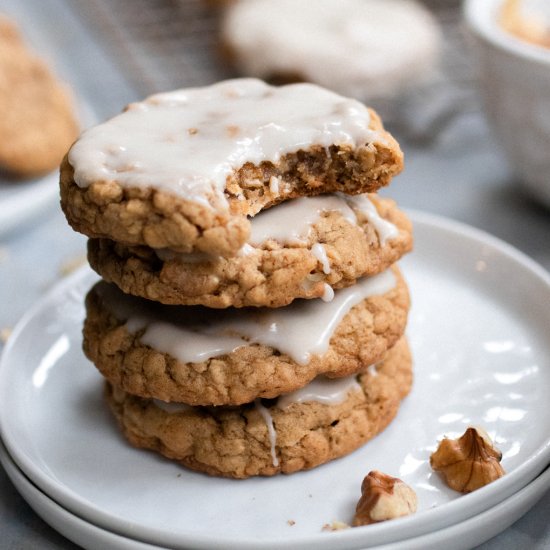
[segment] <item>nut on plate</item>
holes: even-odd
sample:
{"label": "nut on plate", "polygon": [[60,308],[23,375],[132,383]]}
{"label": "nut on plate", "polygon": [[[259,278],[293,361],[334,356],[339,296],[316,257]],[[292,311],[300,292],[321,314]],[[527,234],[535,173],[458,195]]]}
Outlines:
{"label": "nut on plate", "polygon": [[353,522],[353,526],[367,525],[408,515],[417,511],[417,497],[413,489],[399,479],[375,470],[370,472],[363,480],[361,488],[362,495],[357,505]]}
{"label": "nut on plate", "polygon": [[456,440],[445,438],[441,441],[437,449],[430,457],[430,463],[433,469],[441,473],[449,487],[460,492],[467,493],[475,490],[503,476],[505,472],[500,463],[503,455],[494,445],[487,433],[482,428],[469,427],[461,437]]}

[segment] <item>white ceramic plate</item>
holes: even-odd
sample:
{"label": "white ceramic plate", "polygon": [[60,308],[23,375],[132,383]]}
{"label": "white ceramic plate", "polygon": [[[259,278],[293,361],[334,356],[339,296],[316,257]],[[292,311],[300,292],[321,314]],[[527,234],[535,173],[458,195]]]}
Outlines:
{"label": "white ceramic plate", "polygon": [[[377,550],[403,550],[404,544],[408,550],[439,550],[444,546],[446,550],[458,550],[472,548],[501,532],[527,512],[544,494],[550,488],[550,469],[547,469],[524,488],[499,504],[476,516],[458,524],[408,540],[377,547]],[[146,544],[105,530],[88,522],[69,512],[47,496],[31,483],[10,458],[0,441],[0,462],[18,491],[40,517],[68,539],[89,550],[156,550],[164,550],[159,546]]]}
{"label": "white ceramic plate", "polygon": [[58,172],[56,171],[40,178],[26,181],[20,181],[12,182],[0,177],[0,236],[10,231],[21,224],[30,221],[36,216],[56,204],[59,199],[59,190],[58,186],[59,178]]}
{"label": "white ceramic plate", "polygon": [[112,550],[164,550],[158,546],[154,546],[111,533],[83,520],[67,511],[32,484],[10,458],[3,444],[0,441],[0,462],[12,482],[18,491],[36,513],[48,524],[68,539],[86,549],[103,550],[107,549]]}
{"label": "white ceramic plate", "polygon": [[[80,351],[83,294],[96,278],[86,269],[63,282],[21,321],[7,345],[0,368],[0,426],[6,446],[19,467],[37,486],[71,512],[103,528],[147,542],[178,548],[364,548],[421,535],[455,524],[492,507],[530,483],[550,461],[550,404],[546,395],[550,382],[550,276],[541,268],[507,244],[463,225],[419,213],[411,215],[415,223],[416,249],[401,265],[410,284],[413,303],[408,331],[415,360],[416,382],[394,423],[380,436],[352,455],[309,472],[272,478],[237,481],[212,478],[185,470],[153,454],[131,448],[121,438],[101,399],[101,378]],[[470,424],[484,425],[504,454],[505,478],[464,497],[446,488],[427,461],[442,435],[456,436]],[[365,473],[376,468],[398,476],[414,487],[419,497],[418,514],[389,523],[331,533],[321,532],[322,526],[335,520],[350,521]]]}

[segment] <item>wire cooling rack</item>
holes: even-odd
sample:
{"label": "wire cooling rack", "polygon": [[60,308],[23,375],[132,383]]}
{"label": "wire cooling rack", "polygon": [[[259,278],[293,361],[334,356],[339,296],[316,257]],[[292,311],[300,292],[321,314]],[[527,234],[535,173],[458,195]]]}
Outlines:
{"label": "wire cooling rack", "polygon": [[[78,14],[95,33],[99,41],[117,63],[121,71],[140,96],[182,87],[204,85],[237,75],[223,59],[219,42],[219,26],[225,0],[180,0],[73,0],[72,4]],[[479,108],[475,93],[474,76],[461,26],[461,0],[424,0],[424,4],[433,12],[443,29],[444,43],[440,76],[432,87],[428,98],[410,96],[394,104],[384,113],[384,106],[378,106],[391,129],[398,132],[402,138],[421,144],[428,144],[434,140],[458,117]]]}
{"label": "wire cooling rack", "polygon": [[183,87],[203,85],[234,75],[224,64],[218,52],[218,29],[220,13],[213,3],[203,0],[74,0],[73,5],[89,27],[95,29],[98,40],[118,63],[122,72],[141,95]]}

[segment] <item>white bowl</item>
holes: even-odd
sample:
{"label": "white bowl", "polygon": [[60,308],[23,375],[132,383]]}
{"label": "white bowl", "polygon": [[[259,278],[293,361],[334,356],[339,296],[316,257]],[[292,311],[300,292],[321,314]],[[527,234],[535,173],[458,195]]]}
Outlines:
{"label": "white bowl", "polygon": [[509,160],[511,166],[519,180],[535,198],[550,206],[550,50],[527,43],[503,30],[498,23],[498,15],[504,0],[466,0],[464,7],[465,20],[473,38],[474,51],[477,59],[482,94],[489,121]]}

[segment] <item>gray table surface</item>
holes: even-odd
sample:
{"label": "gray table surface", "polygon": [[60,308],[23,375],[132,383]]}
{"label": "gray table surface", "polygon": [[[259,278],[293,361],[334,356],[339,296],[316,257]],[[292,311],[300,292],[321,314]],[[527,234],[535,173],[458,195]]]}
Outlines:
{"label": "gray table surface", "polygon": [[[401,207],[427,211],[467,223],[496,235],[532,257],[546,268],[550,269],[550,213],[523,193],[511,173],[489,131],[479,108],[468,115],[463,115],[430,146],[420,147],[406,141],[402,143],[406,156],[406,170],[392,184],[386,194],[397,200]],[[39,1],[1,0],[0,10],[11,15],[23,26],[27,37],[55,66],[58,72],[75,90],[79,99],[90,106],[99,120],[119,112],[121,106],[141,96],[89,29],[76,1],[47,0]],[[13,327],[22,314],[62,276],[63,267],[85,254],[85,239],[69,229],[58,207],[54,204],[44,214],[0,238],[0,328]],[[24,549],[71,549],[77,547],[53,530],[36,515],[19,495],[0,467],[0,548],[9,550]],[[500,535],[478,547],[486,550],[528,548],[539,549],[550,548],[549,491],[529,513]]]}

